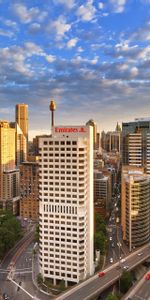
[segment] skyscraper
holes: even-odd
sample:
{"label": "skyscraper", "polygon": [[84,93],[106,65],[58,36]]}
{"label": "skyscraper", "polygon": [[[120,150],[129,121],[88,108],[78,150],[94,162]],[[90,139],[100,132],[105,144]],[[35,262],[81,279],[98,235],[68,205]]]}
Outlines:
{"label": "skyscraper", "polygon": [[20,201],[20,215],[24,218],[30,218],[33,220],[38,220],[39,214],[39,193],[38,186],[39,182],[38,161],[30,161],[26,162],[25,162],[20,165],[20,190],[21,194]]}
{"label": "skyscraper", "polygon": [[11,206],[12,210],[16,213],[16,203],[19,199],[19,170],[16,170],[15,163],[15,128],[11,128],[9,123],[6,121],[0,121],[0,202],[0,206],[4,208],[9,207]]}
{"label": "skyscraper", "polygon": [[17,104],[16,107],[16,164],[18,167],[21,163],[22,162],[27,160],[28,146],[28,105],[24,104]]}
{"label": "skyscraper", "polygon": [[123,167],[122,174],[122,198],[121,215],[121,219],[123,234],[123,239],[128,243],[130,251],[131,251],[133,247],[138,247],[150,241],[150,197],[149,199],[150,193],[150,180],[149,175],[145,174],[141,168],[130,166],[126,166],[128,167]]}
{"label": "skyscraper", "polygon": [[55,284],[63,279],[67,287],[68,282],[76,283],[93,274],[94,270],[93,263],[93,128],[90,126],[71,126],[69,127],[53,127],[52,136],[41,138],[39,143],[40,151],[39,175],[40,179],[39,187],[40,209],[39,214],[40,236],[40,270],[43,276],[52,279]]}
{"label": "skyscraper", "polygon": [[135,119],[135,121],[122,124],[122,159],[123,165],[131,165],[139,167],[144,167],[144,171],[149,174],[150,174],[150,119],[140,118],[142,119]]}
{"label": "skyscraper", "polygon": [[85,124],[93,127],[93,144],[94,150],[97,150],[97,127],[96,122],[93,122],[95,121],[91,119]]}

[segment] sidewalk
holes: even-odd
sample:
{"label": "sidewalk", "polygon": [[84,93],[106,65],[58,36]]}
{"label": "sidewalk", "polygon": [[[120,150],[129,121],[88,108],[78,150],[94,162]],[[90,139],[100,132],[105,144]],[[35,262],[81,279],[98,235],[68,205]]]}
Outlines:
{"label": "sidewalk", "polygon": [[39,265],[39,261],[38,254],[34,254],[36,255],[32,255],[32,279],[33,283],[38,290],[44,294],[47,295],[53,296],[51,292],[47,292],[40,288],[37,282],[37,277],[40,272],[39,269],[40,271]]}

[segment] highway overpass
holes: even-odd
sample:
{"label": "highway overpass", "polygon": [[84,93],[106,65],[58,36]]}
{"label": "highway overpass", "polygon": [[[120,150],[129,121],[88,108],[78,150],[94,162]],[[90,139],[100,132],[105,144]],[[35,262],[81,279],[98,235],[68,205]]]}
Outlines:
{"label": "highway overpass", "polygon": [[[77,285],[65,293],[64,293],[57,298],[57,300],[91,300],[117,281],[121,275],[123,271],[123,266],[128,266],[128,270],[132,270],[133,269],[150,257],[150,243],[143,247],[142,247],[138,250],[126,256],[126,260],[122,265],[121,263],[122,268],[119,268],[119,262],[114,264],[108,268],[103,271],[106,273],[104,277],[99,278],[97,274],[83,282]],[[143,253],[139,257],[138,253]]]}

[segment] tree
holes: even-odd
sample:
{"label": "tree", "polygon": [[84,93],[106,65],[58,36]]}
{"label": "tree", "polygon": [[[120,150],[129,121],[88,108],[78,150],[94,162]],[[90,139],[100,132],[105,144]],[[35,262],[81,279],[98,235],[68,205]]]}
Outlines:
{"label": "tree", "polygon": [[16,241],[18,241],[22,236],[22,229],[20,223],[16,218],[10,211],[4,210],[0,210],[0,258],[2,258],[7,251],[15,245]]}
{"label": "tree", "polygon": [[120,290],[123,294],[127,292],[128,290],[132,285],[132,274],[130,272],[126,271],[124,271],[120,279]]}
{"label": "tree", "polygon": [[99,232],[95,234],[94,243],[94,247],[96,249],[94,250],[99,249],[102,255],[103,254],[105,253],[106,243],[106,238],[103,232]]}
{"label": "tree", "polygon": [[39,285],[43,283],[43,277],[41,273],[40,272],[37,276],[37,282]]}
{"label": "tree", "polygon": [[60,290],[63,291],[65,290],[65,280],[63,278],[60,283]]}
{"label": "tree", "polygon": [[37,242],[38,244],[39,240],[39,225],[37,225],[36,228],[34,238],[35,242]]}
{"label": "tree", "polygon": [[118,300],[118,297],[117,296],[113,294],[109,294],[107,298],[105,299],[108,300]]}
{"label": "tree", "polygon": [[106,235],[106,225],[105,221],[100,214],[96,214],[95,221],[96,232],[97,234],[100,230],[101,231]]}

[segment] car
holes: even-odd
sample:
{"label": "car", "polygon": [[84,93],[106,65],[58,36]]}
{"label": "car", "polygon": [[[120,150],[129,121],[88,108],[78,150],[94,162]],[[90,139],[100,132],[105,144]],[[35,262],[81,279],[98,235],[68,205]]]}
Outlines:
{"label": "car", "polygon": [[129,266],[125,265],[127,266],[123,266],[124,271],[125,270],[129,269]]}
{"label": "car", "polygon": [[138,253],[138,257],[139,256],[143,255],[142,251],[141,253]]}
{"label": "car", "polygon": [[113,241],[112,244],[112,248],[116,247],[115,246]]}
{"label": "car", "polygon": [[103,272],[100,272],[98,273],[98,277],[101,277],[105,276],[105,272],[101,271]]}
{"label": "car", "polygon": [[123,259],[122,258],[120,262],[123,263],[127,260],[124,258]]}
{"label": "car", "polygon": [[112,241],[112,237],[108,238],[111,240],[109,241]]}
{"label": "car", "polygon": [[146,280],[150,280],[150,273],[147,273],[145,277]]}
{"label": "car", "polygon": [[8,295],[5,293],[3,295],[3,299],[5,300],[9,300],[10,299]]}
{"label": "car", "polygon": [[110,263],[113,263],[113,258],[110,258]]}

